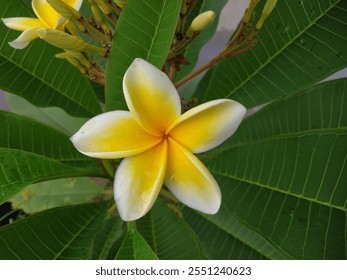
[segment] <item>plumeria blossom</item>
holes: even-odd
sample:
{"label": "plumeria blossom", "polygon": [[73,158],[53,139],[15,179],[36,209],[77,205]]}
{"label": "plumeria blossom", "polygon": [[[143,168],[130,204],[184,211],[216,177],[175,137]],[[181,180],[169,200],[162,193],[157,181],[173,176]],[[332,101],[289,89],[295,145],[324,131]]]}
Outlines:
{"label": "plumeria blossom", "polygon": [[242,105],[234,101],[226,99],[220,99],[202,104],[182,114],[180,98],[174,86],[165,74],[147,62],[141,59],[135,59],[125,74],[123,81],[124,95],[129,111],[112,111],[101,114],[87,121],[76,134],[71,137],[71,141],[80,152],[90,157],[106,159],[124,158],[116,171],[114,183],[114,196],[120,216],[123,220],[128,221],[140,218],[150,210],[156,199],[163,184],[167,187],[178,200],[190,207],[208,214],[213,214],[217,212],[221,203],[221,194],[217,183],[206,167],[193,153],[201,153],[216,147],[233,134],[238,127],[246,111]]}
{"label": "plumeria blossom", "polygon": [[[37,17],[37,18],[20,17],[6,18],[1,19],[7,27],[11,29],[19,31],[23,31],[19,37],[13,41],[9,43],[11,47],[18,49],[22,49],[26,47],[30,42],[38,37],[38,30],[43,28],[46,29],[50,29],[63,30],[66,23],[66,20],[49,5],[46,0],[32,0],[32,6],[33,10]],[[61,0],[77,10],[81,7],[83,0]]]}

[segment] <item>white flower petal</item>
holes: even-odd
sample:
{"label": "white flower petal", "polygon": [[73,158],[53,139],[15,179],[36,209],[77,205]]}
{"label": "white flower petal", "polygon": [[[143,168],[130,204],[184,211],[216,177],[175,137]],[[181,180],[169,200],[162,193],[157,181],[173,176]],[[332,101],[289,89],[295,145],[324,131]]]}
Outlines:
{"label": "white flower petal", "polygon": [[38,27],[45,28],[46,26],[42,24],[42,22],[38,19],[32,18],[18,17],[15,17],[11,18],[2,18],[3,23],[9,28],[15,30],[20,31],[24,31],[28,29],[30,29],[34,27]]}
{"label": "white flower petal", "polygon": [[161,138],[156,137],[146,132],[136,121],[128,111],[113,111],[101,114],[89,120],[82,126],[78,132],[71,137],[71,140],[76,148],[82,153],[91,157],[108,159],[121,158],[137,154],[149,149],[161,141]]}
{"label": "white flower petal", "polygon": [[10,46],[16,49],[22,49],[26,47],[31,41],[37,38],[38,38],[38,36],[37,32],[40,28],[35,27],[26,30],[15,40],[9,43]]}
{"label": "white flower petal", "polygon": [[207,214],[215,214],[219,209],[221,202],[221,193],[217,183],[211,174],[201,161],[189,151],[171,138],[169,138],[168,151],[167,168],[165,178],[165,184],[167,187],[175,196],[179,200],[183,203],[192,208]]}
{"label": "white flower petal", "polygon": [[147,130],[154,135],[161,136],[176,118],[180,115],[181,109],[180,99],[176,89],[166,74],[165,74],[149,63],[141,59],[137,58],[130,66],[126,72],[123,81],[123,86],[124,94],[129,110],[134,116],[143,126]]}
{"label": "white flower petal", "polygon": [[166,133],[190,150],[194,153],[200,153],[211,149],[217,146],[223,142],[234,133],[240,124],[246,112],[246,108],[236,101],[225,99],[219,99],[202,104],[188,111],[179,117],[171,126]]}
{"label": "white flower petal", "polygon": [[114,183],[114,196],[120,216],[123,220],[128,221],[139,219],[149,211],[153,205],[163,184],[165,172],[167,155],[167,141],[163,140],[160,144],[145,152],[123,160],[117,170]]}

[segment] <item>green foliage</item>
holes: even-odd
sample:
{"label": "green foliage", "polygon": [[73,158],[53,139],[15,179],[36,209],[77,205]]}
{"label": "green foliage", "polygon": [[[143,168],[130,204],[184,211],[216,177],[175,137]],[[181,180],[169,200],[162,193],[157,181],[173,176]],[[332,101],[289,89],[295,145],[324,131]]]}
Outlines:
{"label": "green foliage", "polygon": [[92,199],[101,194],[102,189],[88,178],[70,178],[66,179],[61,179],[43,182],[28,186],[9,200],[12,204],[12,208],[17,209],[23,209],[24,213],[30,214],[61,206],[73,205],[90,202]]}
{"label": "green foliage", "polygon": [[171,210],[168,204],[167,205],[159,198],[152,210],[144,218],[137,222],[137,227],[152,249],[159,259],[202,259],[203,257],[199,242],[194,233],[189,226],[179,215],[178,209],[175,210],[173,205]]}
{"label": "green foliage", "polygon": [[[94,58],[102,65],[107,60],[106,74],[94,62],[86,76],[100,82],[97,86],[65,61],[53,58],[55,54],[61,51],[37,39],[23,50],[14,50],[7,43],[18,37],[20,32],[11,30],[0,22],[0,88],[10,93],[8,101],[12,112],[0,111],[0,203],[11,202],[14,209],[24,209],[24,217],[0,228],[0,259],[290,259],[346,259],[347,231],[347,78],[322,82],[324,78],[347,66],[347,2],[343,0],[309,0],[277,1],[277,5],[255,37],[257,44],[245,53],[217,62],[203,77],[193,94],[201,102],[221,98],[233,98],[249,108],[260,105],[255,112],[245,118],[234,135],[217,148],[200,156],[217,181],[222,191],[222,206],[216,215],[206,215],[183,206],[167,195],[160,197],[151,210],[137,222],[123,222],[116,211],[111,191],[97,184],[101,180],[89,177],[107,177],[105,168],[113,174],[120,161],[101,161],[84,156],[74,148],[69,138],[89,118],[104,111],[126,109],[122,88],[123,75],[134,59],[140,57],[160,68],[169,65],[167,58],[173,49],[177,24],[184,17],[180,14],[181,0],[128,0],[123,10],[106,20],[114,29],[113,40],[98,25],[99,31],[83,34],[82,38],[99,46],[92,37],[103,36],[103,47],[110,57]],[[187,28],[191,20],[204,10],[215,10],[216,18],[214,24],[199,34],[181,53],[190,63],[174,73],[177,81],[192,72],[202,46],[214,35],[221,11],[227,1],[200,0],[188,15],[183,30]],[[16,0],[0,2],[0,18],[33,16],[29,0]],[[260,15],[263,1],[253,15],[254,24]],[[82,12],[85,16],[92,13],[84,0]],[[186,89],[195,88],[192,82]],[[88,53],[85,58],[93,57]]]}
{"label": "green foliage", "polygon": [[104,220],[108,203],[97,203],[95,204],[86,204],[48,210],[4,227],[0,229],[0,259],[65,259],[69,260],[74,259],[88,259],[91,257],[93,242],[95,236]]}
{"label": "green foliage", "polygon": [[[101,112],[99,104],[92,88],[88,80],[66,62],[61,60],[55,59],[54,56],[59,50],[41,41],[37,40],[23,50],[15,50],[8,45],[8,42],[12,41],[20,35],[20,32],[11,30],[1,23],[0,26],[0,38],[1,42],[0,49],[0,88],[9,92],[18,95],[26,99],[35,105],[41,107],[56,106],[60,107],[70,114],[75,116],[84,117],[90,117]],[[17,17],[35,17],[32,12],[23,5],[20,0],[12,1],[0,1],[0,18]]]}
{"label": "green foliage", "polygon": [[117,254],[116,259],[119,260],[154,260],[158,259],[157,257],[143,237],[139,232],[136,227],[135,223],[128,223],[128,231],[122,244]]}
{"label": "green foliage", "polygon": [[202,80],[196,90],[196,97],[203,101],[219,98],[231,98],[238,101],[248,108],[256,105],[271,101],[283,95],[288,95],[317,82],[340,69],[346,67],[347,61],[347,31],[346,27],[347,21],[347,6],[346,1],[332,0],[328,1],[310,0],[305,1],[295,0],[293,1],[279,1],[263,27],[259,32],[256,46],[246,53],[231,59],[226,60],[213,67]]}
{"label": "green foliage", "polygon": [[163,65],[168,53],[175,30],[181,4],[181,0],[162,1],[138,0],[128,0],[117,25],[115,33],[113,46],[107,68],[106,100],[106,110],[125,109],[126,107],[122,89],[122,79],[127,69],[135,58],[143,58],[160,69]]}

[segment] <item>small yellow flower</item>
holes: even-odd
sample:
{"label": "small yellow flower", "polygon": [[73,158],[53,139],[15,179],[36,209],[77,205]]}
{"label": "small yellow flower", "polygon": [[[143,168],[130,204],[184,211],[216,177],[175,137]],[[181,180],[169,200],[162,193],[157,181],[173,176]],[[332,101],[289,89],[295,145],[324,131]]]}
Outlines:
{"label": "small yellow flower", "polygon": [[107,159],[124,158],[116,172],[114,183],[114,196],[120,216],[124,220],[128,221],[137,219],[145,215],[153,205],[163,184],[169,189],[178,200],[190,207],[208,214],[213,214],[218,211],[221,201],[221,194],[217,183],[206,167],[193,153],[201,153],[216,147],[233,134],[238,127],[246,111],[243,105],[231,100],[221,99],[202,104],[182,114],[179,96],[174,86],[165,74],[147,62],[141,59],[135,59],[125,74],[123,81],[124,96],[130,111],[113,111],[104,113],[93,118],[86,122],[76,134],[71,137],[71,141],[80,152],[91,157]]}
{"label": "small yellow flower", "polygon": [[[9,43],[12,47],[18,49],[22,49],[26,47],[30,42],[38,37],[37,31],[42,28],[47,29],[52,29],[63,30],[66,20],[49,5],[46,0],[32,0],[32,6],[33,10],[37,17],[37,18],[16,17],[10,18],[3,18],[2,20],[7,27],[19,31],[23,31],[21,35],[16,39]],[[83,0],[61,0],[77,10],[79,10]]]}

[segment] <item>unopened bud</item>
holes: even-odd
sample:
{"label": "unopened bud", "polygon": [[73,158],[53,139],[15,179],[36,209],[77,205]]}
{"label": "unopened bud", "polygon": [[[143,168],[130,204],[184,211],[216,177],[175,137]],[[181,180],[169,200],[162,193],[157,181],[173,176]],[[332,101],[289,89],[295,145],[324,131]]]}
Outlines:
{"label": "unopened bud", "polygon": [[77,68],[84,74],[87,72],[86,68],[82,65],[81,64],[79,60],[75,58],[71,55],[69,53],[65,52],[66,53],[60,53],[55,55],[55,57],[61,59],[65,59],[72,65]]}
{"label": "unopened bud", "polygon": [[250,2],[245,14],[243,18],[243,22],[246,23],[248,23],[249,22],[253,12],[255,8],[259,2],[261,0],[250,0]]}
{"label": "unopened bud", "polygon": [[54,10],[56,11],[66,19],[71,21],[74,19],[79,19],[81,18],[81,14],[76,10],[72,7],[68,5],[68,4],[61,0],[45,0],[47,1],[49,5],[51,5]]}
{"label": "unopened bud", "polygon": [[99,23],[103,23],[105,21],[103,16],[102,12],[98,6],[94,4],[92,4],[91,7],[91,9],[96,21]]}
{"label": "unopened bud", "polygon": [[46,29],[42,28],[37,31],[39,37],[47,42],[52,45],[65,50],[80,52],[97,52],[100,56],[105,57],[105,51],[97,46],[92,45],[85,42],[81,39],[74,36],[61,31],[50,29]]}
{"label": "unopened bud", "polygon": [[121,8],[123,8],[125,5],[127,1],[128,0],[113,0],[116,5]]}
{"label": "unopened bud", "polygon": [[42,39],[51,44],[59,48],[75,51],[85,51],[88,49],[88,45],[82,40],[81,39],[74,36],[61,31],[50,29],[45,29],[43,28],[38,30],[38,36]]}
{"label": "unopened bud", "polygon": [[186,0],[182,0],[182,5],[181,6],[180,13],[181,15],[185,15],[187,11],[187,7]]}
{"label": "unopened bud", "polygon": [[88,68],[88,69],[92,67],[92,64],[82,53],[78,52],[68,51],[67,53],[74,57],[75,58],[84,66]]}
{"label": "unopened bud", "polygon": [[256,29],[259,30],[262,26],[267,17],[270,15],[275,6],[277,2],[277,0],[267,0],[267,1],[263,9],[262,14],[256,25]]}
{"label": "unopened bud", "polygon": [[199,32],[205,29],[210,25],[212,24],[215,18],[215,12],[211,11],[206,11],[197,16],[192,22],[191,25],[192,30],[196,32]]}
{"label": "unopened bud", "polygon": [[198,33],[205,29],[210,25],[213,23],[215,16],[215,12],[211,11],[207,11],[200,14],[192,21],[191,25],[186,32],[186,37],[189,38],[195,34],[193,33]]}
{"label": "unopened bud", "polygon": [[94,0],[96,4],[100,7],[104,14],[109,15],[113,12],[112,11],[108,3],[107,4],[105,0]]}

